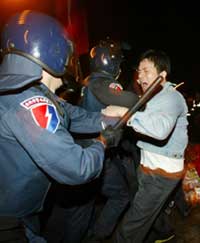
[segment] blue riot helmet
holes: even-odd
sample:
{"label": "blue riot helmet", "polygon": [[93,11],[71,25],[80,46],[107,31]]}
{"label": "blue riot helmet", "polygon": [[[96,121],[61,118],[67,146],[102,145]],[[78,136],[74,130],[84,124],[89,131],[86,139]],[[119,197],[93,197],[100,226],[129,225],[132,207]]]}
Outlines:
{"label": "blue riot helmet", "polygon": [[120,44],[111,40],[107,40],[105,41],[100,41],[100,43],[96,46],[91,49],[90,54],[90,63],[91,71],[104,71],[109,73],[115,77],[119,75],[120,71],[120,65],[123,59],[123,57],[121,49]]}
{"label": "blue riot helmet", "polygon": [[41,67],[54,76],[62,76],[66,70],[66,66],[71,55],[73,50],[72,43],[69,39],[67,34],[63,26],[54,18],[43,13],[33,11],[29,10],[24,11],[16,14],[9,19],[2,32],[1,47],[3,54],[12,53],[24,56],[40,65]]}

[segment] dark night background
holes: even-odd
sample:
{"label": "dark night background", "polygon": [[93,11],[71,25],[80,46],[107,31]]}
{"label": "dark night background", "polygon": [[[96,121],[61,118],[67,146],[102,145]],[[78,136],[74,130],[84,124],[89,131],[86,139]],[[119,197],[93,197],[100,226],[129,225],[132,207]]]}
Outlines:
{"label": "dark night background", "polygon": [[200,65],[199,59],[200,51],[200,24],[199,9],[194,0],[183,4],[183,1],[173,1],[173,4],[168,1],[162,1],[158,2],[150,1],[133,1],[124,0],[122,1],[110,1],[103,0],[99,1],[90,1],[90,8],[94,9],[90,13],[90,19],[94,21],[91,26],[95,30],[95,24],[97,31],[91,31],[91,38],[101,38],[102,34],[114,36],[114,37],[128,41],[132,45],[135,55],[148,48],[157,48],[166,51],[171,58],[172,64],[172,75],[177,83],[184,81],[188,91],[196,89],[200,90],[200,79],[199,75]]}
{"label": "dark night background", "polygon": [[[110,0],[79,0],[79,5],[86,10],[87,15],[88,35],[90,48],[97,40],[104,39],[108,36],[111,38],[127,42],[132,48],[129,54],[133,63],[139,53],[148,48],[153,48],[165,50],[171,58],[172,64],[172,81],[179,83],[185,81],[184,89],[190,93],[200,89],[199,75],[200,65],[199,59],[200,51],[200,25],[199,9],[197,6],[198,1],[188,1],[185,3],[182,1],[173,1],[173,4],[169,1],[151,1],[139,0],[141,1],[129,0],[118,1]],[[1,0],[0,6],[1,8],[1,27],[9,15],[16,11],[24,9],[33,9],[42,11],[54,16],[55,14],[55,5],[63,1],[63,8],[67,8],[67,1],[51,0]]]}

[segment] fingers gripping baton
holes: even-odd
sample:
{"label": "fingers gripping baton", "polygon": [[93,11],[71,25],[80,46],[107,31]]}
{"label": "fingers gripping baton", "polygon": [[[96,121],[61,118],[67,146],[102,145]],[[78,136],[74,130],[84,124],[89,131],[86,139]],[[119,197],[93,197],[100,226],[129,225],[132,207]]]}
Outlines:
{"label": "fingers gripping baton", "polygon": [[160,84],[163,80],[163,78],[162,76],[158,76],[145,92],[134,106],[127,111],[115,125],[113,128],[116,129],[120,128],[126,124],[126,123],[132,115],[148,101],[155,93],[155,92],[160,85]]}

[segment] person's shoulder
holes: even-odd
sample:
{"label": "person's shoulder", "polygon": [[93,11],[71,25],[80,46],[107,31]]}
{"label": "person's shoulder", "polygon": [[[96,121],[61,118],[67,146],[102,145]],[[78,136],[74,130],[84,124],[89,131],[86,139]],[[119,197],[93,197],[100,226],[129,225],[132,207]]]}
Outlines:
{"label": "person's shoulder", "polygon": [[182,94],[178,91],[177,86],[177,84],[173,83],[168,81],[168,82],[165,83],[164,87],[163,91],[164,90],[163,94],[165,95],[174,96],[180,95]]}
{"label": "person's shoulder", "polygon": [[95,75],[90,75],[88,79],[89,83],[89,85],[88,85],[90,88],[97,87],[101,89],[102,87],[102,89],[106,87],[107,88],[112,84],[118,84],[120,83],[113,78],[113,77],[105,75],[98,75],[98,73],[95,74],[97,75],[93,74]]}
{"label": "person's shoulder", "polygon": [[184,107],[186,102],[184,97],[182,93],[177,89],[177,85],[176,84],[172,84],[170,87],[170,89],[165,94],[165,96],[168,102],[171,103],[175,108],[176,106],[177,104],[180,107]]}

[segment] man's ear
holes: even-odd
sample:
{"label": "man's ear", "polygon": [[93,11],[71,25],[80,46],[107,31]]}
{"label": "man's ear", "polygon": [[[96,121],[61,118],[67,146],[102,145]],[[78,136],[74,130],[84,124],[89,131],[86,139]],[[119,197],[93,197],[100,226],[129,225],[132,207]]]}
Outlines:
{"label": "man's ear", "polygon": [[159,75],[163,77],[165,80],[167,76],[167,72],[166,71],[162,71]]}

